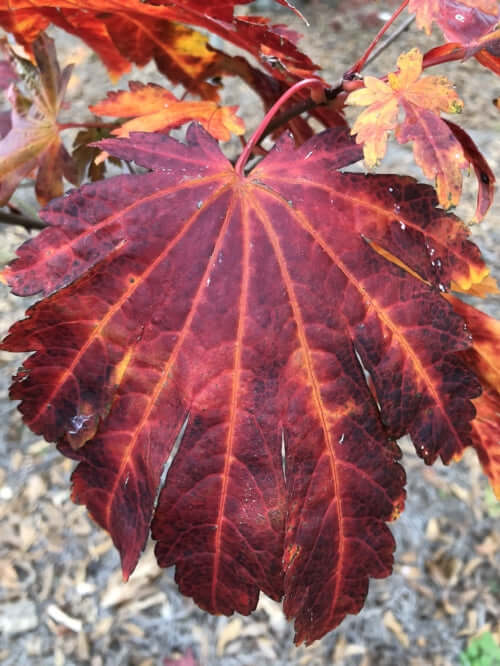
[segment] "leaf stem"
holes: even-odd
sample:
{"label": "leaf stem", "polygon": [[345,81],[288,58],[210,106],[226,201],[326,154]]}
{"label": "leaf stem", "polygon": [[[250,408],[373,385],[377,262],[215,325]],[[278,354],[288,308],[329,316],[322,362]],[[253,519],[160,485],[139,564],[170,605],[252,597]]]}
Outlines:
{"label": "leaf stem", "polygon": [[274,118],[268,125],[261,139],[268,135],[281,126],[287,123],[303,113],[310,111],[320,106],[323,106],[334,100],[343,90],[342,81],[338,81],[335,87],[325,88],[325,101],[317,101],[309,97],[308,99],[302,101],[291,107]]}
{"label": "leaf stem", "polygon": [[322,80],[314,78],[306,78],[296,83],[283,93],[279,99],[275,102],[266,114],[261,122],[249,140],[246,146],[235,165],[235,171],[239,176],[243,176],[243,170],[253,150],[266,130],[270,122],[279,110],[288,100],[291,97],[300,90],[306,87],[319,86],[326,89],[326,85]]}
{"label": "leaf stem", "polygon": [[433,48],[425,53],[423,57],[422,69],[426,69],[440,64],[460,60],[465,60],[467,57],[467,49],[458,43],[445,43]]}
{"label": "leaf stem", "polygon": [[346,78],[352,78],[361,71],[361,70],[367,62],[370,56],[381,38],[396,19],[401,14],[408,4],[410,0],[404,0],[400,6],[392,15],[380,30],[370,44],[363,55],[347,73],[343,76]]}

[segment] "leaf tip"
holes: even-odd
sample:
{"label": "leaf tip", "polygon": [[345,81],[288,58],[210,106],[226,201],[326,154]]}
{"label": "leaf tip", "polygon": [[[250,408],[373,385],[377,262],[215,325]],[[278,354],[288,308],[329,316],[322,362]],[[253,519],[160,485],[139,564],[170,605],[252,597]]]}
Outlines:
{"label": "leaf tip", "polygon": [[449,112],[452,113],[458,114],[462,112],[463,111],[464,103],[458,98],[454,99],[450,102]]}

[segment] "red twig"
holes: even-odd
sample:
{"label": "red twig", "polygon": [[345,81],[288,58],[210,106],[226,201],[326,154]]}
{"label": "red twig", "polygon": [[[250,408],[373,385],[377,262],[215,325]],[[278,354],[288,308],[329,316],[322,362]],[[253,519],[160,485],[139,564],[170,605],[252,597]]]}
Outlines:
{"label": "red twig", "polygon": [[345,75],[345,78],[349,78],[356,74],[358,74],[366,63],[372,52],[384,34],[396,19],[408,5],[409,0],[404,0],[400,6],[393,14],[380,30],[359,60],[355,64]]}
{"label": "red twig", "polygon": [[319,79],[311,78],[306,78],[296,83],[292,86],[277,100],[266,114],[261,122],[249,140],[246,146],[235,165],[235,170],[238,175],[242,176],[245,165],[256,145],[261,138],[270,122],[282,106],[296,93],[303,88],[316,85],[326,89],[325,83]]}

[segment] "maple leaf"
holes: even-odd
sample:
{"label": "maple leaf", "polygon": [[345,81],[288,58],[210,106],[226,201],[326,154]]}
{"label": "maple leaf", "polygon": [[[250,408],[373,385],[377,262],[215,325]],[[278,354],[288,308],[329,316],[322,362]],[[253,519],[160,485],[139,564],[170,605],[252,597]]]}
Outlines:
{"label": "maple leaf", "polygon": [[110,133],[109,129],[93,128],[89,128],[80,131],[76,136],[73,145],[72,158],[78,170],[79,182],[86,176],[92,181],[100,180],[104,177],[106,170],[106,158],[112,163],[117,166],[121,166],[121,161],[116,159],[101,155],[99,150],[94,143],[103,138],[108,137]]}
{"label": "maple leaf", "polygon": [[[33,15],[38,13],[42,30],[49,22],[79,37],[98,53],[114,79],[130,69],[130,62],[143,66],[153,58],[161,72],[168,76],[173,83],[182,83],[188,91],[208,100],[217,101],[220,78],[229,74],[241,76],[261,97],[267,109],[291,85],[304,76],[310,76],[318,67],[296,47],[299,34],[281,25],[273,25],[267,18],[257,17],[234,16],[234,7],[239,4],[247,4],[245,0],[207,3],[196,1],[144,3],[139,0],[90,0],[84,3],[73,0],[58,2],[41,0],[38,7],[30,10]],[[211,47],[206,37],[199,32],[178,22],[203,28],[252,54],[266,72],[250,65],[240,56],[229,56]],[[0,0],[0,24],[12,32],[13,17],[32,5],[27,0]],[[345,121],[338,109],[314,108],[310,114],[325,126],[345,125]],[[292,119],[286,124],[300,144],[314,133],[306,120],[300,117]],[[36,33],[31,29],[24,36],[17,27],[16,37],[28,48]],[[295,10],[289,2],[277,0],[282,4]],[[307,93],[300,92],[298,97],[307,98]],[[2,6],[10,10],[1,12]]]}
{"label": "maple leaf", "polygon": [[[113,81],[117,80],[124,74],[130,71],[132,58],[124,56],[111,37],[106,21],[87,11],[68,9],[62,11],[58,8],[47,7],[40,10],[47,24],[53,24],[67,32],[84,41],[100,58],[108,70],[110,77]],[[26,45],[26,39],[21,39],[22,43],[29,48],[29,41]]]}
{"label": "maple leaf", "polygon": [[[185,82],[189,89],[206,97],[215,99],[212,86],[197,80],[195,71],[201,72],[214,59],[200,34],[174,25],[180,23],[202,28],[250,52],[275,77],[285,81],[313,72],[318,67],[290,41],[291,33],[283,31],[282,26],[274,26],[266,18],[234,16],[234,6],[248,4],[248,0],[233,0],[208,2],[193,0],[145,3],[140,0],[53,0],[39,1],[35,9],[31,0],[0,0],[0,25],[13,34],[27,48],[39,32],[52,23],[78,36],[99,54],[115,79],[129,68],[126,60],[143,65],[154,57],[160,70],[175,81]],[[186,47],[195,51],[186,54]]]}
{"label": "maple leaf", "polygon": [[[474,405],[480,393],[478,379],[460,356],[472,347],[463,319],[441,295],[452,281],[464,285],[481,281],[488,272],[462,221],[437,208],[434,190],[406,177],[341,173],[339,169],[358,160],[361,152],[344,129],[325,130],[297,150],[290,135],[283,134],[273,150],[246,177],[232,166],[206,131],[193,123],[183,145],[165,134],[134,133],[128,138],[102,140],[99,148],[152,171],[88,185],[54,202],[41,214],[49,227],[19,249],[16,261],[2,273],[16,294],[44,296],[11,331],[0,347],[10,351],[32,350],[10,389],[28,425],[80,463],[73,474],[73,500],[86,504],[93,518],[109,532],[120,553],[125,578],[132,572],[151,529],[160,566],[176,565],[176,579],[181,591],[211,613],[248,613],[256,607],[259,590],[284,601],[286,615],[295,618],[297,642],[315,640],[362,607],[370,578],[388,576],[392,567],[394,540],[386,525],[403,509],[405,477],[394,440],[408,431],[420,456],[429,464],[439,456],[446,464],[475,442]],[[180,434],[182,439],[162,487],[162,470]],[[387,258],[374,250],[375,243],[386,250]]]}
{"label": "maple leaf", "polygon": [[111,16],[105,19],[105,25],[113,42],[125,57],[140,66],[146,65],[153,58],[159,70],[169,78],[173,84],[181,83],[189,92],[199,94],[202,98],[217,101],[219,97],[216,86],[206,80],[217,63],[218,57],[216,51],[210,48],[207,37],[188,27],[169,21],[131,15]]}
{"label": "maple leaf", "polygon": [[473,401],[476,409],[476,417],[473,422],[473,445],[477,452],[481,463],[485,472],[489,478],[496,496],[500,501],[500,393],[498,389],[500,385],[500,322],[474,308],[455,297],[447,296],[453,307],[465,320],[469,329],[473,336],[473,347],[461,353],[469,367],[480,377],[483,388],[482,394]]}
{"label": "maple leaf", "polygon": [[459,43],[446,43],[429,50],[424,57],[424,67],[453,60],[458,61],[463,61],[474,56],[479,63],[492,70],[495,74],[500,75],[500,28],[485,35],[477,40],[472,44],[463,46]]}
{"label": "maple leaf", "polygon": [[131,117],[135,119],[126,122],[116,129],[112,130],[112,134],[122,137],[128,136],[131,131],[166,131],[179,126],[192,120],[197,120],[213,137],[222,141],[228,141],[231,137],[231,132],[237,135],[243,134],[245,130],[244,121],[235,114],[237,107],[222,107],[212,101],[180,101],[170,92],[161,86],[151,83],[146,85],[139,82],[129,82],[130,91],[108,92],[108,98],[88,108],[95,114],[116,117]]}
{"label": "maple leaf", "polygon": [[465,157],[474,169],[478,184],[478,192],[476,210],[472,221],[476,222],[482,220],[491,206],[494,196],[496,178],[488,163],[471,138],[463,129],[450,121],[445,121],[462,147]]}
{"label": "maple leaf", "polygon": [[416,15],[417,26],[425,30],[427,34],[431,33],[432,21],[436,22],[449,42],[456,42],[463,45],[469,45],[474,43],[493,29],[499,21],[499,9],[498,0],[464,0],[460,2],[456,0],[409,0],[408,10]]}
{"label": "maple leaf", "polygon": [[17,41],[25,47],[29,53],[32,44],[37,38],[48,26],[50,22],[40,11],[33,8],[26,3],[26,8],[15,10],[10,6],[11,3],[7,0],[0,0],[0,25],[5,31],[14,35]]}
{"label": "maple leaf", "polygon": [[33,45],[37,67],[28,72],[25,81],[32,98],[24,97],[16,86],[11,85],[9,97],[13,107],[12,109],[9,130],[0,142],[0,204],[6,203],[21,180],[37,170],[35,190],[39,201],[44,204],[63,193],[62,175],[76,185],[77,177],[73,163],[60,138],[57,117],[62,104],[66,87],[72,70],[71,66],[67,67],[61,72],[56,58],[53,40],[43,35]]}
{"label": "maple leaf", "polygon": [[[447,78],[434,76],[419,77],[422,71],[422,55],[418,49],[414,49],[398,58],[399,72],[389,74],[387,83],[373,77],[364,77],[365,87],[349,94],[346,104],[368,106],[358,117],[351,131],[356,136],[356,141],[363,144],[365,162],[372,168],[385,154],[389,132],[393,130],[399,143],[413,142],[413,150],[416,163],[420,166],[426,177],[435,179],[439,202],[445,208],[458,205],[462,187],[462,170],[469,165],[461,144],[448,124],[439,116],[440,112],[458,113],[463,106]],[[404,120],[400,121],[400,110],[404,110]]]}

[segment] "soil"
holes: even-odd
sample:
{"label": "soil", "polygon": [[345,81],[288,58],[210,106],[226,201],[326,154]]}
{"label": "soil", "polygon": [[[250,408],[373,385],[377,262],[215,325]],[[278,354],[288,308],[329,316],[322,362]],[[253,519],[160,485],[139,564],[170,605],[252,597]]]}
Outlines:
{"label": "soil", "polygon": [[[372,583],[364,609],[311,647],[293,647],[293,627],[285,620],[280,606],[262,595],[257,610],[250,616],[212,617],[179,594],[171,572],[157,569],[150,545],[128,584],[121,582],[118,556],[107,535],[90,521],[84,508],[71,504],[69,479],[73,464],[24,427],[14,404],[8,401],[8,384],[22,357],[0,352],[0,662],[7,666],[22,665],[160,666],[166,658],[183,655],[190,647],[202,666],[320,666],[331,664],[338,666],[450,666],[459,664],[459,656],[471,638],[488,630],[500,641],[499,607],[500,595],[500,505],[496,503],[472,451],[458,464],[428,468],[417,458],[409,441],[401,440],[408,480],[406,510],[392,527],[397,544],[393,577]],[[317,0],[300,6],[311,23],[308,29],[278,5],[271,5],[274,22],[287,22],[306,35],[300,45],[323,69],[326,80],[334,81],[354,62],[390,7],[381,3],[328,3]],[[490,100],[500,95],[500,81],[472,60],[440,69],[453,80],[466,105],[459,124],[470,132],[498,175],[500,162],[500,116]],[[86,48],[67,35],[54,31],[63,63],[77,62],[69,91],[72,118],[85,118],[86,105],[103,97],[103,91],[113,88],[102,66]],[[500,280],[500,204],[495,203],[486,219],[471,230],[496,278]],[[437,44],[436,35],[427,37],[413,26],[369,67],[367,73],[379,74],[394,68],[398,54],[414,45],[426,50]],[[233,84],[224,100],[238,105],[250,131],[261,116],[255,96],[242,85]],[[379,170],[406,173],[422,179],[407,148],[393,144]],[[13,297],[0,283],[0,336],[23,314],[27,301]],[[0,224],[0,264],[12,257],[17,246],[35,232]],[[467,222],[473,216],[475,189],[473,176],[466,179],[464,199],[458,211]],[[128,79],[163,81],[152,65],[142,70],[134,70]],[[492,298],[480,306],[493,315],[500,313],[500,298]],[[26,187],[16,193],[25,207],[34,206]],[[124,88],[126,78],[113,87]],[[260,9],[269,15],[269,6]]]}

